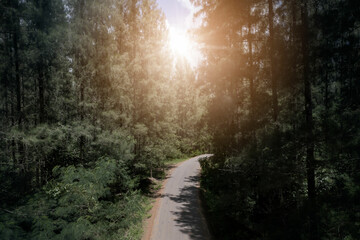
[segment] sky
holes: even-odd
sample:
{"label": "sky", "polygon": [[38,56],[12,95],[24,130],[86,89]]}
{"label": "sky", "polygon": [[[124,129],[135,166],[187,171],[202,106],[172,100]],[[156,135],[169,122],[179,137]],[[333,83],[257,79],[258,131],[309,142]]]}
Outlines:
{"label": "sky", "polygon": [[169,25],[170,25],[170,27],[174,28],[180,31],[185,31],[191,27],[192,23],[192,15],[195,11],[195,9],[191,3],[190,4],[190,0],[157,0],[158,4],[165,14]]}
{"label": "sky", "polygon": [[188,34],[188,30],[194,27],[193,16],[197,9],[191,4],[190,0],[157,0],[157,3],[164,13],[166,17],[167,23],[169,27],[170,46],[174,53],[174,66],[177,61],[178,56],[185,57],[192,68],[196,68],[201,60],[201,53],[196,43],[192,41]]}

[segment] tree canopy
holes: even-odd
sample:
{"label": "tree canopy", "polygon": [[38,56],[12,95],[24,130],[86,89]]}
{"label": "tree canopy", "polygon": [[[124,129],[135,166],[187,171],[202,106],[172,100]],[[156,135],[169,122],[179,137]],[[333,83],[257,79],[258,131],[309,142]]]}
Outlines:
{"label": "tree canopy", "polygon": [[211,161],[203,161],[202,185],[212,227],[218,239],[358,239],[359,209],[359,105],[359,40],[360,6],[358,1],[266,0],[193,1],[199,8],[198,17],[203,19],[202,24],[195,32],[205,54],[206,65],[200,73],[202,81],[208,86],[211,95],[208,122],[213,138],[214,156]]}
{"label": "tree canopy", "polygon": [[165,16],[155,0],[0,0],[0,239],[141,239],[141,223],[146,216],[149,204],[144,183],[156,172],[163,171],[166,161],[198,153],[214,153],[213,157],[201,161],[201,190],[210,227],[216,239],[342,239],[351,240],[360,239],[360,110],[360,2],[356,0],[221,0],[192,0],[198,24],[187,34],[196,41],[201,61],[197,67],[191,64],[186,54],[173,55]]}

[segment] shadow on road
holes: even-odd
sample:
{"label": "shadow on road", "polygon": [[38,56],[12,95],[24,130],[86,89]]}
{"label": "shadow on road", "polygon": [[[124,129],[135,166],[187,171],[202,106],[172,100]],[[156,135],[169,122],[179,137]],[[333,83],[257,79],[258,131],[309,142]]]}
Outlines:
{"label": "shadow on road", "polygon": [[199,188],[196,186],[199,180],[199,176],[192,176],[185,179],[186,186],[181,189],[178,195],[167,196],[171,200],[179,204],[181,206],[175,211],[170,212],[175,216],[175,221],[180,229],[180,231],[184,233],[189,236],[193,240],[201,240],[210,239],[206,231],[206,227],[201,215],[198,196],[199,192]]}

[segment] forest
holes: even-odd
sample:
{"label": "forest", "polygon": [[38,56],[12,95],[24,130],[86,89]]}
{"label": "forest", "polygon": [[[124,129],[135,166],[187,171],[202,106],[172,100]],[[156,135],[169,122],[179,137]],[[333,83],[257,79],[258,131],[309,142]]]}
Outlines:
{"label": "forest", "polygon": [[205,125],[200,122],[205,113],[205,98],[201,94],[189,65],[180,59],[174,68],[169,62],[173,61],[167,42],[165,19],[155,1],[81,0],[1,0],[0,51],[1,100],[0,155],[0,239],[139,239],[141,235],[141,223],[149,205],[142,191],[142,183],[151,173],[152,169],[162,168],[165,160],[204,150],[209,145]]}
{"label": "forest", "polygon": [[223,240],[276,240],[281,239],[304,240],[360,240],[360,0],[189,0],[196,10],[194,17],[198,23],[187,34],[201,54],[201,62],[194,67],[186,57],[174,52],[169,41],[169,27],[165,16],[156,0],[0,0],[0,239],[76,239],[80,240],[142,239],[142,225],[151,205],[147,193],[147,180],[162,171],[168,160],[211,152],[213,157],[201,161],[200,189],[203,206],[213,238]]}
{"label": "forest", "polygon": [[198,37],[204,44],[203,50],[207,62],[201,69],[201,79],[211,97],[207,117],[213,141],[213,160],[202,162],[202,185],[213,231],[217,239],[342,239],[351,240],[360,238],[360,2],[355,0],[330,0],[326,1],[308,0],[223,0],[203,1],[194,1],[200,8],[198,15],[203,17],[203,25],[196,32]]}

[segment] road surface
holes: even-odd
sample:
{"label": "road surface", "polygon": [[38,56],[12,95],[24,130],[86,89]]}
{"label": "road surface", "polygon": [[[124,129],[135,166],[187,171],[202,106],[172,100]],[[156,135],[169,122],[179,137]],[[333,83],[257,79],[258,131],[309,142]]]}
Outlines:
{"label": "road surface", "polygon": [[170,177],[167,181],[161,196],[160,206],[156,214],[154,224],[152,228],[151,240],[207,240],[211,239],[205,220],[202,214],[199,198],[199,176],[200,166],[198,160],[203,157],[212,156],[210,155],[202,155],[189,159],[183,163],[173,171]]}

